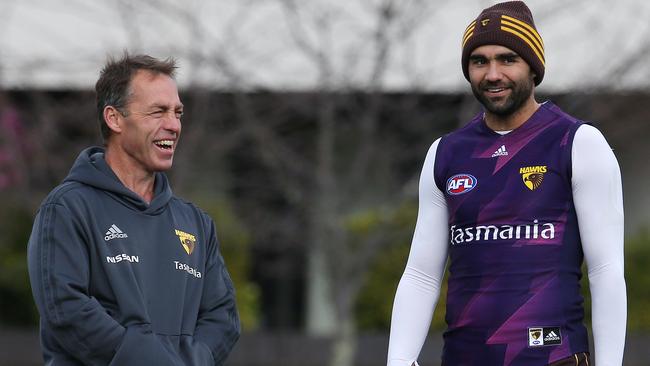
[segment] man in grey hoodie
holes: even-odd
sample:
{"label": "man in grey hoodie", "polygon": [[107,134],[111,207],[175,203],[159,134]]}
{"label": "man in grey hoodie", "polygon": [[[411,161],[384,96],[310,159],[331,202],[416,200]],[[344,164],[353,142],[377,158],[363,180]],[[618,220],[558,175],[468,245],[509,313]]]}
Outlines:
{"label": "man in grey hoodie", "polygon": [[34,298],[41,316],[40,333],[45,365],[222,365],[238,338],[240,330],[232,283],[220,254],[214,223],[208,215],[195,206],[174,196],[164,171],[170,169],[180,134],[183,109],[174,78],[175,62],[169,59],[163,61],[144,55],[125,55],[120,60],[108,60],[96,84],[98,117],[106,147],[91,147],[81,152],[65,180],[46,197],[37,214],[28,246],[29,273]]}

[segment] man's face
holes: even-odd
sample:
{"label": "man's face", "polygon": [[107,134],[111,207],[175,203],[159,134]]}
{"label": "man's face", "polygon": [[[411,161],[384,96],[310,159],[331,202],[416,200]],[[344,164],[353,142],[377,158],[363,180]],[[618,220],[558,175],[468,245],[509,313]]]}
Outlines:
{"label": "man's face", "polygon": [[521,108],[528,100],[532,100],[534,85],[534,76],[529,65],[516,53],[507,47],[496,45],[485,45],[477,48],[470,54],[468,67],[471,86],[474,95],[485,108],[489,112],[499,116],[509,116]]}
{"label": "man's face", "polygon": [[167,170],[172,166],[173,157],[181,130],[181,123],[180,119],[183,112],[183,105],[180,100],[175,81],[167,75],[153,73],[149,71],[141,70],[136,73],[131,82],[130,89],[129,101],[125,108],[125,115],[121,115],[122,121],[122,128],[120,133],[113,136],[119,146],[117,150],[125,154],[123,161],[129,161],[131,168],[149,173]]}

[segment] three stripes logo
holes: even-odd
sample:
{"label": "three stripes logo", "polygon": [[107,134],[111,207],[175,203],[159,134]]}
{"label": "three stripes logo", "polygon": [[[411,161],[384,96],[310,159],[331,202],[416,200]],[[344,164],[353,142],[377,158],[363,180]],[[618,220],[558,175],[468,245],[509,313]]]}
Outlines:
{"label": "three stripes logo", "polygon": [[104,241],[109,241],[115,239],[119,239],[126,238],[129,236],[121,230],[114,224],[108,229],[108,230],[105,234]]}
{"label": "three stripes logo", "polygon": [[508,156],[508,153],[506,149],[505,145],[501,145],[492,155],[491,157],[506,156]]}

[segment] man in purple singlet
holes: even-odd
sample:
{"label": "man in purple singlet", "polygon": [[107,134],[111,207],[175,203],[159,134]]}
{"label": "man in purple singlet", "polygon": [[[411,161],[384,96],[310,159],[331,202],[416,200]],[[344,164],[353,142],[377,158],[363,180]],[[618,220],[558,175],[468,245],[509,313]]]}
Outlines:
{"label": "man in purple singlet", "polygon": [[415,366],[426,336],[439,293],[445,267],[448,261],[449,276],[442,365],[531,366],[590,365],[588,333],[583,323],[584,313],[580,284],[582,262],[586,261],[592,300],[592,317],[595,359],[599,366],[618,366],[622,364],[626,322],[626,291],[623,270],[623,209],[620,170],[610,147],[597,129],[567,114],[551,102],[538,102],[533,91],[543,80],[545,68],[544,43],[535,26],[531,12],[522,1],[510,1],[486,8],[467,27],[462,38],[462,70],[475,96],[485,109],[462,128],[436,140],[427,153],[420,179],[418,218],[407,265],[397,290],[393,310],[388,358],[388,366]]}

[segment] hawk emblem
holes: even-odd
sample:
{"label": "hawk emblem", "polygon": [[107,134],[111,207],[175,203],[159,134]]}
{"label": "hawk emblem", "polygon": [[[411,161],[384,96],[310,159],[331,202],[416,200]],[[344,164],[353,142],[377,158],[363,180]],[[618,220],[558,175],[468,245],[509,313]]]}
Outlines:
{"label": "hawk emblem", "polygon": [[531,337],[536,340],[540,338],[542,333],[541,330],[531,330]]}
{"label": "hawk emblem", "polygon": [[524,183],[529,190],[534,190],[538,188],[542,183],[544,177],[544,173],[526,173],[522,175],[522,176]]}
{"label": "hawk emblem", "polygon": [[544,173],[548,170],[546,165],[540,166],[535,166],[523,167],[519,169],[519,172],[522,176],[523,181],[526,187],[532,191],[540,187],[542,183],[544,177]]}
{"label": "hawk emblem", "polygon": [[194,235],[184,232],[180,230],[176,229],[175,232],[179,239],[182,246],[189,256],[190,255],[192,254],[195,248],[196,244],[196,239]]}

